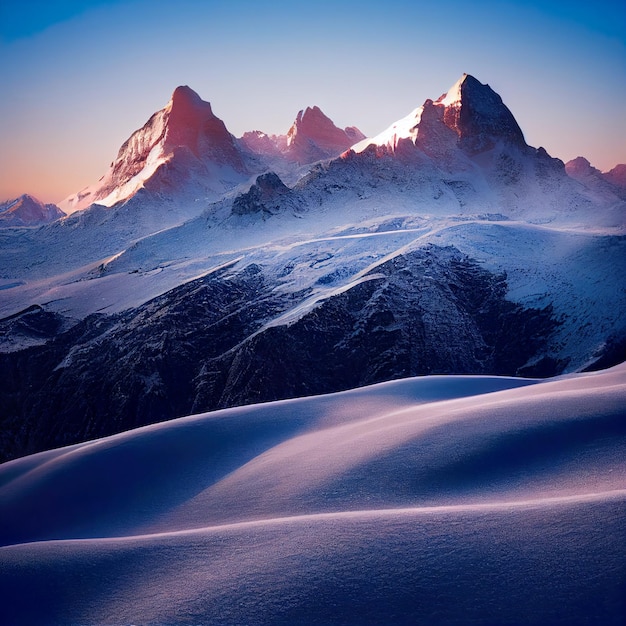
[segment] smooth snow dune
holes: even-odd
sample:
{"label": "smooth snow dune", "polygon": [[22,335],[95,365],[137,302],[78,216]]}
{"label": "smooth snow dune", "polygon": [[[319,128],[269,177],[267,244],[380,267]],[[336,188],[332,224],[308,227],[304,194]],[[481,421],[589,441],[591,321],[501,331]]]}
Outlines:
{"label": "smooth snow dune", "polygon": [[0,549],[1,575],[6,623],[33,624],[326,624],[594,624],[619,625],[625,614],[624,595],[626,547],[625,491],[616,496],[539,502],[518,505],[450,510],[393,510],[319,516],[228,526],[174,534],[121,539],[62,541],[19,545]]}
{"label": "smooth snow dune", "polygon": [[473,376],[426,377],[391,382],[337,394],[230,409],[159,424],[96,441],[20,459],[0,466],[0,579],[6,623],[93,624],[370,624],[622,624],[626,616],[626,364],[602,372],[567,376],[545,381]]}
{"label": "smooth snow dune", "polygon": [[460,398],[533,384],[536,380],[480,376],[434,376],[383,383],[366,388],[322,396],[230,409],[156,424],[92,442],[37,454],[0,465],[0,545],[37,540],[118,535],[137,531],[138,527],[176,511],[186,502],[257,457],[303,433],[325,431],[331,427],[384,415],[413,406],[454,398]]}

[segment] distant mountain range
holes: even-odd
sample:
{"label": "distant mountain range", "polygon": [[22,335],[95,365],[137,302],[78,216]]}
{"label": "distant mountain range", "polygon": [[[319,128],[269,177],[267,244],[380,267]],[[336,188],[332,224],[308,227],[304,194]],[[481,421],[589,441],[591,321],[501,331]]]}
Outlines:
{"label": "distant mountain range", "polygon": [[44,205],[29,197],[0,206],[0,371],[0,455],[6,459],[201,411],[230,406],[337,391],[393,379],[435,373],[547,376],[608,366],[624,361],[626,342],[625,165],[602,174],[581,157],[567,164],[526,143],[519,124],[496,92],[466,73],[446,94],[425,103],[375,137],[365,138],[356,127],[338,128],[317,106],[301,111],[285,136],[252,131],[237,139],[193,89],[178,86],[168,104],[126,141],[101,180],[55,205]]}

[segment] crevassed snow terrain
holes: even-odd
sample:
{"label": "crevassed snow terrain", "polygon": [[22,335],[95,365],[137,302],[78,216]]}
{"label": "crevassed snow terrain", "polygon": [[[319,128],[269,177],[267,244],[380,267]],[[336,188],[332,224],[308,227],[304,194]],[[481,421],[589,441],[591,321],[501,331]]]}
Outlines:
{"label": "crevassed snow terrain", "polygon": [[542,381],[492,377],[428,377],[396,381],[338,394],[244,407],[180,419],[24,458],[0,466],[0,556],[4,619],[9,623],[204,623],[208,624],[333,623],[622,624],[626,613],[623,593],[626,576],[626,419],[626,369],[623,365],[604,371]]}

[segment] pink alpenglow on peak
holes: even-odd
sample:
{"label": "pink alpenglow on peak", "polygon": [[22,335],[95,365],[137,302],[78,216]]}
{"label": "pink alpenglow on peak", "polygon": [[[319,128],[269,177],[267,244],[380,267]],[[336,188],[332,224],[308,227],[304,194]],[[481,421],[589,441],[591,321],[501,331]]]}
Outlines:
{"label": "pink alpenglow on peak", "polygon": [[247,150],[266,157],[277,158],[300,165],[310,164],[320,160],[334,158],[341,154],[353,145],[365,137],[359,129],[351,126],[344,129],[337,127],[331,119],[323,113],[317,105],[299,111],[294,122],[289,129],[286,135],[269,135],[260,131],[247,132],[241,137],[240,141]]}
{"label": "pink alpenglow on peak", "polygon": [[497,142],[502,141],[520,146],[526,146],[522,131],[510,111],[504,104],[500,96],[487,85],[481,83],[469,74],[464,75],[444,94],[435,101],[429,99],[422,105],[375,137],[363,140],[353,147],[354,152],[361,152],[370,146],[389,151],[395,152],[400,144],[408,140],[427,152],[435,137],[441,149],[441,143],[453,143],[470,155],[490,150]]}
{"label": "pink alpenglow on peak", "polygon": [[322,159],[335,157],[365,137],[357,127],[338,128],[317,106],[313,106],[299,112],[294,123],[287,133],[287,139],[288,149],[295,161],[302,164],[309,163]]}
{"label": "pink alpenglow on peak", "polygon": [[626,200],[626,164],[618,164],[614,168],[607,172],[602,172],[591,164],[585,157],[580,156],[565,163],[565,170],[570,177],[589,187],[609,191],[621,198]]}
{"label": "pink alpenglow on peak", "polygon": [[168,176],[164,169],[183,171],[206,170],[209,175],[216,168],[228,168],[236,173],[247,174],[246,168],[233,137],[228,131],[222,120],[213,114],[210,103],[203,101],[197,93],[187,86],[180,86],[175,89],[169,102],[164,108],[154,114],[142,128],[134,132],[122,146],[108,171],[97,183],[65,199],[61,205],[68,214],[83,209],[94,203],[110,206],[132,197],[140,188],[149,187],[159,192],[159,186],[168,183]]}
{"label": "pink alpenglow on peak", "polygon": [[239,140],[244,148],[255,154],[271,157],[281,156],[287,151],[287,135],[271,135],[259,130],[246,131]]}
{"label": "pink alpenglow on peak", "polygon": [[179,86],[174,91],[165,111],[169,111],[168,123],[164,139],[164,149],[172,149],[179,146],[187,146],[194,154],[199,155],[199,140],[203,130],[203,125],[207,122],[217,120],[212,111],[210,103],[202,100],[197,93],[187,86]]}
{"label": "pink alpenglow on peak", "polygon": [[623,189],[626,190],[626,164],[619,164],[607,172],[603,172],[603,177],[608,181],[614,185]]}
{"label": "pink alpenglow on peak", "polygon": [[203,101],[197,93],[187,86],[179,86],[175,90],[170,101],[165,109],[169,114],[164,143],[164,151],[172,151],[180,147],[188,147],[199,159],[207,156],[218,158],[238,169],[244,169],[243,163],[236,147],[233,137],[228,131],[223,121],[213,114],[210,103]]}
{"label": "pink alpenglow on peak", "polygon": [[17,226],[33,226],[51,222],[65,216],[65,213],[54,204],[45,204],[36,198],[27,194],[25,194],[15,199],[0,203],[0,227]]}

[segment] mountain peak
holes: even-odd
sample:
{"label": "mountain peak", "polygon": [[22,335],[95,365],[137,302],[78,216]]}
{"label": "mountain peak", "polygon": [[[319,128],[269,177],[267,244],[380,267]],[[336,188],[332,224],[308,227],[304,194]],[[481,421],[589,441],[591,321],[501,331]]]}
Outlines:
{"label": "mountain peak", "polygon": [[323,113],[318,106],[314,105],[298,112],[296,119],[287,134],[287,143],[288,149],[293,155],[295,160],[300,163],[310,163],[321,159],[334,157],[351,147],[355,142],[365,137],[355,126],[344,129],[337,127],[331,119]]}
{"label": "mountain peak", "polygon": [[466,153],[475,154],[491,149],[500,141],[522,147],[526,146],[523,134],[511,112],[504,104],[501,98],[489,85],[481,83],[470,74],[464,73],[450,89],[435,101],[429,99],[422,105],[375,137],[359,142],[354,148],[355,152],[361,152],[371,145],[395,152],[400,144],[408,140],[422,149],[429,147],[426,151],[435,153],[446,152],[450,143],[454,143]]}
{"label": "mountain peak", "polygon": [[501,97],[487,84],[483,84],[471,75],[465,73],[448,92],[439,98],[435,103],[445,106],[444,123],[449,127],[456,131],[459,136],[459,146],[471,153],[477,153],[491,148],[498,139],[522,146],[526,145],[522,132],[513,115],[503,102]]}
{"label": "mountain peak", "polygon": [[176,109],[198,109],[211,111],[211,104],[205,101],[192,89],[186,85],[177,86],[172,95],[169,104],[172,111]]}
{"label": "mountain peak", "polygon": [[289,145],[293,141],[298,133],[311,134],[317,134],[320,132],[327,132],[341,131],[334,124],[331,119],[324,114],[318,106],[314,105],[298,112],[296,119],[287,134]]}
{"label": "mountain peak", "polygon": [[308,107],[304,110],[299,111],[297,118],[297,120],[301,123],[317,121],[322,123],[333,122],[322,111],[317,105],[311,106],[313,107]]}
{"label": "mountain peak", "polygon": [[200,156],[204,136],[208,135],[213,142],[221,143],[228,134],[223,122],[213,114],[210,103],[203,100],[194,90],[187,86],[179,86],[174,90],[172,97],[165,110],[169,112],[164,147],[166,151],[178,147],[184,146],[189,148],[196,156]]}
{"label": "mountain peak", "polygon": [[464,73],[461,77],[448,91],[448,92],[440,96],[436,102],[437,104],[441,104],[445,106],[451,106],[461,102],[462,96],[462,87],[466,80],[477,81],[474,77],[466,73]]}
{"label": "mountain peak", "polygon": [[60,208],[53,204],[46,204],[29,194],[24,194],[15,199],[0,203],[0,226],[28,226],[48,223],[65,216],[65,214]]}
{"label": "mountain peak", "polygon": [[[120,149],[109,170],[99,182],[66,199],[61,205],[68,213],[85,208],[95,202],[108,206],[127,199],[144,186],[158,192],[163,188],[184,188],[182,180],[191,176],[193,171],[202,172],[208,182],[221,188],[223,179],[238,179],[247,174],[247,169],[232,136],[221,119],[214,115],[210,103],[205,101],[189,86],[183,85],[175,89],[167,105],[152,115],[143,127],[133,133]],[[230,171],[219,179],[213,171],[222,168]]]}

